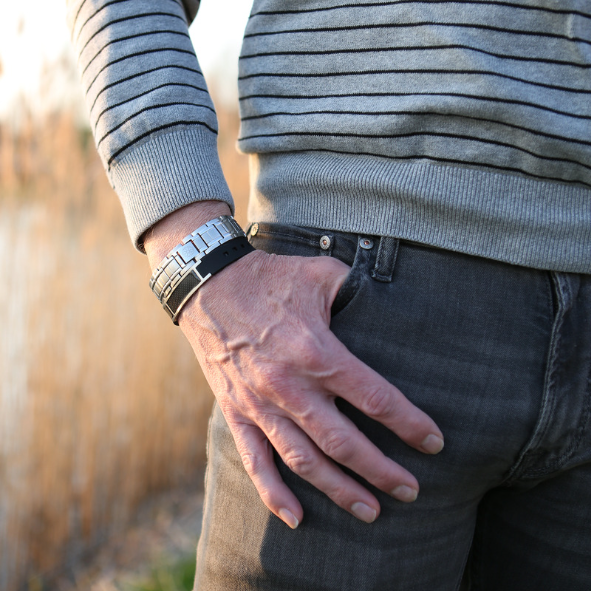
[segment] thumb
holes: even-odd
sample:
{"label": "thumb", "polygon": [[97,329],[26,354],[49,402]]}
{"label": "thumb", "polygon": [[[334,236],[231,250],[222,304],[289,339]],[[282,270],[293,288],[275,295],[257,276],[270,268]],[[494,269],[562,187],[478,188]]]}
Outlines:
{"label": "thumb", "polygon": [[350,266],[337,259],[326,256],[316,257],[310,261],[315,265],[315,272],[318,279],[318,283],[321,284],[324,299],[323,314],[327,323],[330,324],[331,312],[331,308],[339,290],[341,289],[351,270]]}

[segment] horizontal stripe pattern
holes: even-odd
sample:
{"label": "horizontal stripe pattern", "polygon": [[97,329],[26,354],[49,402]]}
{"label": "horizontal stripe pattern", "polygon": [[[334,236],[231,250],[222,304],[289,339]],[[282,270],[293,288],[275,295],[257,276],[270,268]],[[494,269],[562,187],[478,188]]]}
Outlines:
{"label": "horizontal stripe pattern", "polygon": [[305,55],[307,56],[349,54],[360,53],[386,53],[416,51],[431,51],[445,49],[449,50],[454,49],[459,49],[477,52],[501,59],[546,63],[551,64],[565,65],[585,70],[591,68],[591,64],[555,59],[550,59],[541,57],[514,55],[492,51],[488,51],[484,49],[463,44],[450,44],[446,45],[385,47],[359,48],[351,48],[343,47],[327,50],[302,50],[272,51],[250,54],[243,54],[240,59],[244,60],[264,57]]}
{"label": "horizontal stripe pattern", "polygon": [[215,136],[217,132],[217,123],[214,110],[188,34],[186,17],[182,2],[178,0],[73,0],[69,2],[69,22],[73,38],[79,57],[79,65],[97,147],[107,170],[125,152],[152,135],[195,126]]}
{"label": "horizontal stripe pattern", "polygon": [[362,30],[422,28],[426,27],[433,28],[466,29],[500,33],[510,36],[516,35],[528,37],[537,37],[579,42],[590,45],[591,40],[581,37],[573,37],[563,34],[557,34],[550,31],[517,29],[509,27],[498,27],[490,25],[471,22],[465,23],[424,20],[426,21],[395,23],[368,23],[361,25],[350,25],[337,27],[333,26],[274,30],[250,33],[245,34],[246,39],[260,36],[283,35],[302,33],[308,34],[321,33],[348,32]]}
{"label": "horizontal stripe pattern", "polygon": [[241,150],[252,154],[324,149],[331,153],[366,154],[395,160],[422,159],[472,167],[591,187],[591,11],[580,10],[580,3],[527,0],[520,2],[499,2],[492,0],[453,2],[443,0],[382,2],[343,2],[311,0],[257,0],[247,27],[240,63],[240,86],[242,119]]}
{"label": "horizontal stripe pattern", "polygon": [[[307,7],[291,9],[261,10],[253,10],[251,17],[267,15],[282,15],[334,11],[345,10],[349,8],[356,8],[361,6],[365,8],[372,8],[383,7],[389,5],[420,4],[420,3],[434,5],[438,4],[447,5],[457,4],[460,0],[424,0],[421,3],[416,0],[395,0],[389,2],[385,1],[379,2],[374,2],[370,1],[366,2],[332,3],[327,2],[325,6]],[[482,6],[508,7],[523,10],[566,15],[577,15],[591,19],[591,12],[545,6],[538,4],[534,4],[530,5],[525,3],[509,2],[493,0],[461,0],[463,3],[477,7]]]}
{"label": "horizontal stripe pattern", "polygon": [[136,248],[143,250],[143,236],[148,229],[171,212],[196,201],[214,199],[224,201],[233,209],[233,201],[222,172],[217,153],[217,123],[214,109],[188,34],[188,20],[195,15],[199,2],[195,0],[68,0],[68,24],[79,59],[79,66],[96,144],[112,185],[120,198],[130,235]]}
{"label": "horizontal stripe pattern", "polygon": [[[241,149],[254,156],[250,215],[258,219],[365,233],[383,233],[452,250],[528,266],[572,272],[591,273],[591,8],[586,0],[254,0],[240,59]],[[220,199],[233,206],[217,157],[215,112],[188,35],[186,15],[195,16],[198,0],[68,0],[68,15],[98,150],[121,200],[131,236],[139,249],[144,231],[175,209],[201,199]]]}

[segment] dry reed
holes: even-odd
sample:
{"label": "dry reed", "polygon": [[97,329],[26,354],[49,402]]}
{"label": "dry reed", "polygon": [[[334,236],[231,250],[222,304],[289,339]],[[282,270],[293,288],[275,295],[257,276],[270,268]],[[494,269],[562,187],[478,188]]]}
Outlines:
{"label": "dry reed", "polygon": [[[126,526],[140,501],[155,491],[191,481],[203,462],[206,425],[212,398],[188,344],[161,311],[147,286],[149,271],[146,260],[132,249],[117,199],[111,191],[87,131],[78,129],[69,117],[55,115],[39,126],[28,116],[17,133],[5,125],[0,128],[0,272],[3,288],[0,292],[0,590],[21,589],[28,579],[38,581],[68,561],[76,560],[110,532]],[[233,149],[238,123],[236,113],[220,112],[222,162],[238,204],[238,216],[244,223],[247,188],[247,164]]]}

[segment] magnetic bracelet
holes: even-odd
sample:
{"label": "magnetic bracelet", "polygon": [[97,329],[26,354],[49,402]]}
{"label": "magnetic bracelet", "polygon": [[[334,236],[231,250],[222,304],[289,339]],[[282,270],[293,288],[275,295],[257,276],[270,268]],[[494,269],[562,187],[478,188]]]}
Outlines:
{"label": "magnetic bracelet", "polygon": [[178,325],[177,318],[186,302],[208,279],[231,263],[254,250],[248,241],[244,232],[231,215],[223,215],[206,223],[184,238],[180,244],[173,248],[154,271],[150,280],[150,287],[174,323]]}

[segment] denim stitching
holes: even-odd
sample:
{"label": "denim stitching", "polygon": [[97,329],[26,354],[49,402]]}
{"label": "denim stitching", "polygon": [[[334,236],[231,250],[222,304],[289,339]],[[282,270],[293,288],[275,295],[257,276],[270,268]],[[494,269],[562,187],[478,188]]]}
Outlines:
{"label": "denim stitching", "polygon": [[587,380],[587,399],[585,405],[577,431],[577,436],[571,443],[565,452],[551,463],[542,468],[533,469],[525,472],[524,477],[527,478],[545,475],[555,471],[560,468],[562,464],[566,463],[576,452],[582,440],[586,430],[591,412],[591,372]]}
{"label": "denim stitching", "polygon": [[363,279],[363,273],[360,267],[368,262],[370,251],[364,250],[358,245],[352,267],[343,284],[337,293],[331,308],[331,317],[335,316],[344,310],[348,306],[360,289]]}
{"label": "denim stitching", "polygon": [[555,387],[557,368],[557,361],[562,335],[562,328],[568,300],[564,297],[565,291],[559,274],[552,274],[559,289],[556,290],[559,301],[558,312],[552,332],[549,351],[548,363],[543,391],[543,398],[538,418],[532,435],[526,444],[517,461],[509,471],[508,476],[503,480],[503,484],[509,484],[529,472],[526,467],[522,475],[518,473],[528,459],[535,455],[535,448],[544,436],[550,423],[551,410],[555,404]]}
{"label": "denim stitching", "polygon": [[[533,478],[549,474],[556,471],[563,465],[571,459],[579,447],[585,433],[591,412],[591,368],[588,374],[586,390],[587,397],[577,430],[577,434],[565,451],[551,462],[542,467],[526,470],[522,476],[524,478]],[[569,294],[565,301],[572,301],[572,292],[570,286],[567,281],[563,281],[562,286],[564,293]]]}

